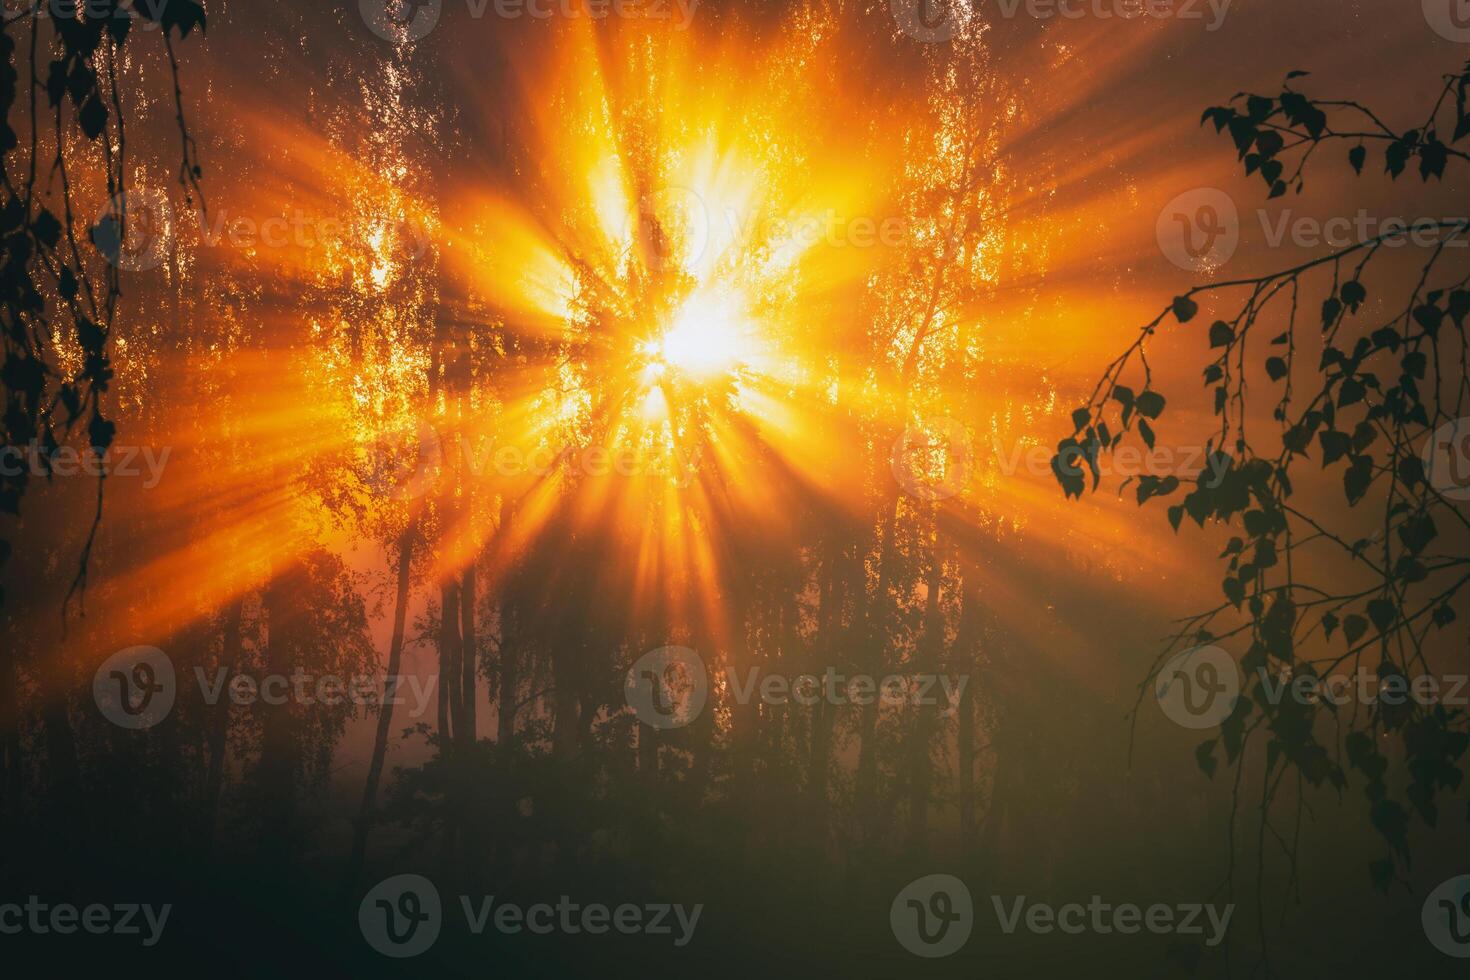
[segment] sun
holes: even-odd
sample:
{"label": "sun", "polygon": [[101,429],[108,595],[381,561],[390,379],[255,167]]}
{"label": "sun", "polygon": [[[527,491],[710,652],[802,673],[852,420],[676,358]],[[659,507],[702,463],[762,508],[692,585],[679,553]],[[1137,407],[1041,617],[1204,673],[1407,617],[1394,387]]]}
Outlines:
{"label": "sun", "polygon": [[707,380],[734,373],[750,362],[754,355],[753,326],[745,316],[737,294],[704,290],[694,294],[679,307],[663,334],[642,344],[642,353],[650,359],[644,374],[650,378],[659,378],[669,371],[697,380]]}

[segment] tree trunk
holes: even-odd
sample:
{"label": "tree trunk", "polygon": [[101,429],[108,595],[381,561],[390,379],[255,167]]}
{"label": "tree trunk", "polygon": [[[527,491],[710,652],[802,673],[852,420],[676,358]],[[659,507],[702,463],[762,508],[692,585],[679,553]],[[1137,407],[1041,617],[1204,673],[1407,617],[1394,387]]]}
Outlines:
{"label": "tree trunk", "polygon": [[355,893],[365,857],[366,839],[371,822],[391,729],[393,703],[398,686],[410,587],[414,526],[411,522],[400,537],[394,618],[384,685],[384,697],[380,707],[377,728],[361,806],[355,828],[348,873],[348,893]]}
{"label": "tree trunk", "polygon": [[202,851],[206,857],[212,853],[226,765],[231,702],[229,695],[229,686],[239,669],[243,654],[243,598],[237,598],[226,611],[221,648],[221,666],[226,671],[219,701],[212,707],[209,720],[208,743],[209,755],[204,806],[200,836]]}
{"label": "tree trunk", "polygon": [[[911,859],[922,859],[927,851],[927,821],[932,779],[931,743],[935,708],[920,703],[914,705],[915,718],[909,757],[910,820],[908,850]],[[932,675],[937,672],[944,641],[944,619],[941,605],[942,573],[941,543],[936,529],[933,543],[929,573],[926,581],[927,593],[923,632],[917,645],[915,667],[916,673]]]}
{"label": "tree trunk", "polygon": [[474,560],[472,559],[463,572],[459,593],[461,629],[461,673],[460,696],[462,705],[461,718],[456,727],[456,734],[461,744],[472,748],[477,739],[476,702],[478,662],[475,621],[476,587],[476,572]]}
{"label": "tree trunk", "polygon": [[456,733],[462,730],[462,704],[460,698],[460,610],[458,580],[452,577],[441,582],[439,649],[439,731],[445,740],[442,751],[447,753]]}

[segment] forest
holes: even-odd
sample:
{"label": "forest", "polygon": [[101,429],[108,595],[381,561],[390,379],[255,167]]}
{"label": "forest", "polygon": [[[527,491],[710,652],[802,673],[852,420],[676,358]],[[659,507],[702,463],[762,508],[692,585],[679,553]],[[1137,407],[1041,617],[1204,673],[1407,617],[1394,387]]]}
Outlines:
{"label": "forest", "polygon": [[5,0],[0,58],[0,835],[0,954],[61,976],[205,969],[211,976],[579,976],[1112,977],[1460,976],[1470,952],[1470,589],[1470,30],[1461,1],[908,0]]}

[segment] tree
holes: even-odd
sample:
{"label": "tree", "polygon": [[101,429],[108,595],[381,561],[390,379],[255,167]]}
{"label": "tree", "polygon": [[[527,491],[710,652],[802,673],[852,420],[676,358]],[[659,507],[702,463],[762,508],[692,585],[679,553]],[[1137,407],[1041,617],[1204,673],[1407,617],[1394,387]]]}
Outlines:
{"label": "tree", "polygon": [[[1372,824],[1387,845],[1387,854],[1371,863],[1371,880],[1386,891],[1410,858],[1409,833],[1414,817],[1434,826],[1442,795],[1462,785],[1461,759],[1470,743],[1466,714],[1433,700],[1386,696],[1444,663],[1470,567],[1463,545],[1470,523],[1454,499],[1465,477],[1448,469],[1465,450],[1463,426],[1470,395],[1466,371],[1470,269],[1462,252],[1468,221],[1453,218],[1389,228],[1277,272],[1198,286],[1175,298],[1106,369],[1053,456],[1052,470],[1068,498],[1099,487],[1101,458],[1132,438],[1152,450],[1167,401],[1155,385],[1149,358],[1170,324],[1205,324],[1211,359],[1201,370],[1216,420],[1200,438],[1209,448],[1210,461],[1193,485],[1174,476],[1143,476],[1133,489],[1139,505],[1162,499],[1176,533],[1186,519],[1224,534],[1222,602],[1187,617],[1140,687],[1140,702],[1179,652],[1208,643],[1243,647],[1244,694],[1196,756],[1201,770],[1213,776],[1221,755],[1240,777],[1252,741],[1265,750],[1259,811],[1260,847],[1273,834],[1295,867],[1296,843],[1276,832],[1272,807],[1285,785],[1343,788],[1361,779]],[[1204,112],[1201,122],[1230,137],[1247,175],[1260,175],[1269,201],[1304,186],[1308,164],[1330,154],[1360,176],[1378,159],[1391,182],[1411,171],[1425,183],[1470,160],[1458,146],[1470,133],[1470,66],[1448,77],[1422,124],[1397,130],[1358,102],[1317,98],[1302,91],[1306,72],[1291,71],[1278,94],[1243,93]],[[1371,670],[1385,696],[1342,713],[1326,698],[1280,697],[1282,680],[1322,678],[1346,668]],[[1396,277],[1382,256],[1407,239],[1428,254],[1415,274]]]}

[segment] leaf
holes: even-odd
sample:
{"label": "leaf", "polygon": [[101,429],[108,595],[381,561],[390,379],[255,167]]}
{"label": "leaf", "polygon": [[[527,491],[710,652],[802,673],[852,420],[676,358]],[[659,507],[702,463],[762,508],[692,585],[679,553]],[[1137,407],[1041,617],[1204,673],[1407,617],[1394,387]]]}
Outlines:
{"label": "leaf", "polygon": [[1429,333],[1431,337],[1436,336],[1444,316],[1444,311],[1433,305],[1423,304],[1416,308],[1413,314],[1415,321]]}
{"label": "leaf", "polygon": [[1323,450],[1322,464],[1324,468],[1349,454],[1351,447],[1351,441],[1347,433],[1333,430],[1325,430],[1319,434],[1319,440]]}
{"label": "leaf", "polygon": [[1442,178],[1447,161],[1447,147],[1436,138],[1432,137],[1419,149],[1421,179],[1427,182],[1430,177]]}
{"label": "leaf", "polygon": [[1211,348],[1227,347],[1235,339],[1235,332],[1231,325],[1218,319],[1211,325],[1209,333],[1209,340]]}
{"label": "leaf", "polygon": [[1372,457],[1360,455],[1352,457],[1352,463],[1344,474],[1344,489],[1349,504],[1355,506],[1365,495],[1373,479],[1373,466]]}
{"label": "leaf", "polygon": [[1358,280],[1351,280],[1342,286],[1340,293],[1343,302],[1349,306],[1352,312],[1356,313],[1359,307],[1366,299],[1367,293],[1365,288]]}
{"label": "leaf", "polygon": [[1360,145],[1350,149],[1348,156],[1349,162],[1357,174],[1361,175],[1366,159],[1366,146]]}
{"label": "leaf", "polygon": [[1218,763],[1213,754],[1217,739],[1211,739],[1200,744],[1195,751],[1195,758],[1201,770],[1209,777],[1213,777]]}
{"label": "leaf", "polygon": [[1279,381],[1287,375],[1288,369],[1285,360],[1279,357],[1272,357],[1267,360],[1265,365],[1268,375],[1272,381]]}
{"label": "leaf", "polygon": [[1197,304],[1187,296],[1176,296],[1172,303],[1172,310],[1179,323],[1186,323],[1196,315],[1198,308]]}
{"label": "leaf", "polygon": [[1424,379],[1427,368],[1427,356],[1421,351],[1414,351],[1405,355],[1401,363],[1405,374],[1420,380]]}
{"label": "leaf", "polygon": [[1390,600],[1383,598],[1377,598],[1370,601],[1367,606],[1368,615],[1380,634],[1386,633],[1398,616],[1398,609],[1396,604]]}
{"label": "leaf", "polygon": [[1090,414],[1087,408],[1079,408],[1073,412],[1071,417],[1074,425],[1074,432],[1082,431],[1090,422]]}
{"label": "leaf", "polygon": [[[1284,141],[1280,134],[1272,130],[1264,130],[1257,135],[1256,146],[1263,159],[1261,166],[1264,175],[1267,165],[1273,162],[1269,159],[1276,155],[1284,147]],[[1282,166],[1279,162],[1275,162],[1275,172],[1279,175]],[[1272,177],[1267,179],[1276,179]]]}
{"label": "leaf", "polygon": [[82,105],[78,115],[78,121],[85,135],[90,139],[94,140],[100,137],[106,126],[108,113],[100,98],[95,94]]}
{"label": "leaf", "polygon": [[149,19],[159,23],[167,30],[176,28],[179,32],[180,37],[186,37],[195,26],[199,27],[202,34],[206,28],[206,17],[204,9],[194,0],[167,0],[167,3],[141,3],[136,5],[138,12]]}
{"label": "leaf", "polygon": [[1389,145],[1385,152],[1385,170],[1395,180],[1404,171],[1411,153],[1413,144],[1405,139],[1400,139]]}
{"label": "leaf", "polygon": [[1325,637],[1330,640],[1332,634],[1339,625],[1339,619],[1334,613],[1328,613],[1323,617],[1322,621]]}
{"label": "leaf", "polygon": [[1458,327],[1463,327],[1466,316],[1470,313],[1470,292],[1462,290],[1455,290],[1450,293],[1448,304],[1448,314],[1455,322]]}
{"label": "leaf", "polygon": [[1378,435],[1378,430],[1369,422],[1365,421],[1358,424],[1353,434],[1353,448],[1356,453],[1360,454],[1370,446]]}
{"label": "leaf", "polygon": [[1437,528],[1431,516],[1427,513],[1421,513],[1406,521],[1398,529],[1399,538],[1405,546],[1411,553],[1416,555],[1422,552],[1437,535]]}
{"label": "leaf", "polygon": [[1138,422],[1139,433],[1145,444],[1150,449],[1155,448],[1155,435],[1150,425],[1144,418],[1140,418]]}
{"label": "leaf", "polygon": [[1367,632],[1368,621],[1361,616],[1352,613],[1343,620],[1343,630],[1345,638],[1350,646],[1354,644]]}
{"label": "leaf", "polygon": [[1420,457],[1415,455],[1402,457],[1399,461],[1395,471],[1399,480],[1409,487],[1413,487],[1420,483],[1425,482],[1424,460]]}
{"label": "leaf", "polygon": [[1077,464],[1081,454],[1081,448],[1074,439],[1068,439],[1059,444],[1058,453],[1051,459],[1051,468],[1067,499],[1075,496],[1080,499],[1086,487],[1081,469]]}
{"label": "leaf", "polygon": [[1329,297],[1322,305],[1321,319],[1324,331],[1328,329],[1336,322],[1342,311],[1342,302],[1335,297]]}
{"label": "leaf", "polygon": [[89,432],[90,444],[99,454],[105,452],[111,444],[117,428],[114,423],[105,419],[99,414],[94,413],[89,426]]}
{"label": "leaf", "polygon": [[1166,404],[1164,396],[1151,390],[1146,390],[1137,396],[1135,407],[1141,416],[1152,419],[1157,419],[1161,414]]}
{"label": "leaf", "polygon": [[51,212],[43,207],[33,223],[33,231],[38,239],[49,248],[55,248],[60,238],[62,228],[59,222]]}

